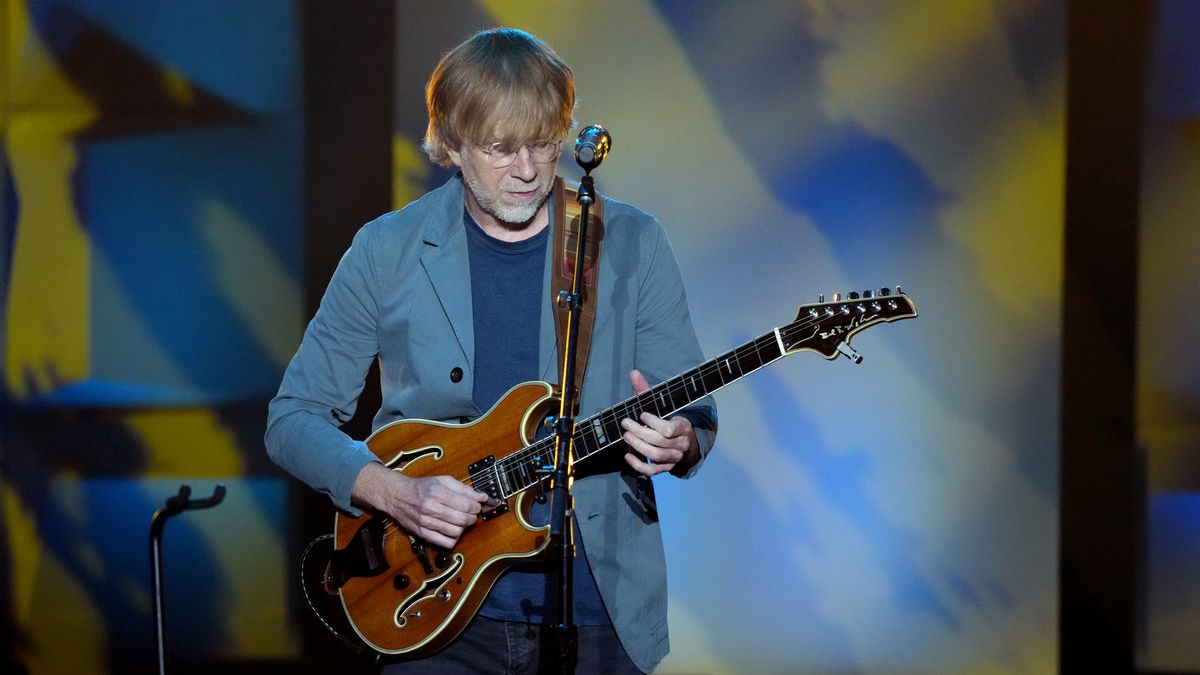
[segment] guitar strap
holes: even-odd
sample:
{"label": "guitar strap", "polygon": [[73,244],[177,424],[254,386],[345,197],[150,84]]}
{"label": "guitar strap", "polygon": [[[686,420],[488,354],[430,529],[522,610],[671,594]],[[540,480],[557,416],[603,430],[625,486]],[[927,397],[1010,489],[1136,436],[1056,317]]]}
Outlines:
{"label": "guitar strap", "polygon": [[[553,191],[553,227],[552,294],[558,350],[558,364],[560,376],[564,371],[564,353],[567,337],[568,307],[557,298],[570,293],[575,260],[582,207],[578,202],[576,186],[567,184],[556,175]],[[589,222],[583,268],[583,277],[575,373],[575,391],[581,393],[595,318],[601,244],[604,234],[602,202],[598,197],[589,208]]]}

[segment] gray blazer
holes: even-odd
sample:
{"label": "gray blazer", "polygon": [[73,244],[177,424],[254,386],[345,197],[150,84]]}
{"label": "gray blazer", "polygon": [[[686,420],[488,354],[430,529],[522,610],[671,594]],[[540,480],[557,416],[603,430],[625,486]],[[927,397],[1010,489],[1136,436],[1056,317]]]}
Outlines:
{"label": "gray blazer", "polygon": [[[483,415],[473,401],[474,332],[461,177],[456,177],[399,211],[387,214],[363,226],[342,259],[270,406],[265,446],[274,461],[353,515],[361,513],[350,504],[351,489],[360,469],[377,458],[364,443],[347,438],[337,427],[352,416],[369,365],[379,356],[383,405],[374,420],[374,429],[401,418],[453,421]],[[704,361],[691,322],[680,273],[662,226],[652,216],[627,204],[604,198],[605,227],[596,320],[579,413],[588,416],[632,395],[628,371],[639,368],[653,385]],[[577,521],[590,566],[613,624],[632,661],[645,671],[652,670],[668,651],[666,575],[664,554],[651,480],[628,470],[583,477],[575,483]],[[543,380],[557,384],[556,342],[550,298],[542,310],[540,340]],[[716,430],[716,409],[708,399],[683,411],[697,429],[702,458],[711,450]]]}

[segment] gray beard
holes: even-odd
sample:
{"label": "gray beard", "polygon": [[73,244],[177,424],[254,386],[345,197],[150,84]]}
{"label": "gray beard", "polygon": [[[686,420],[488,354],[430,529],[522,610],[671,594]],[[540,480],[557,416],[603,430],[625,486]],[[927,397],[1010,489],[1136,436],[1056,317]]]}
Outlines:
{"label": "gray beard", "polygon": [[483,191],[474,177],[463,172],[464,181],[482,210],[502,222],[511,225],[523,225],[531,221],[548,199],[550,195],[549,189],[536,201],[526,206],[508,206],[501,204],[496,200],[490,199]]}

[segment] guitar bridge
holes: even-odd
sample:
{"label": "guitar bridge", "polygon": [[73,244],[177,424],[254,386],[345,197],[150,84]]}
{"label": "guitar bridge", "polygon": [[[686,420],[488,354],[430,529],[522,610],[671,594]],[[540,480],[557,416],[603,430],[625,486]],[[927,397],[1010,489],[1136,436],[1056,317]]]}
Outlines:
{"label": "guitar bridge", "polygon": [[507,502],[501,501],[499,505],[489,510],[481,512],[480,519],[484,521],[488,521],[506,513],[509,509]]}

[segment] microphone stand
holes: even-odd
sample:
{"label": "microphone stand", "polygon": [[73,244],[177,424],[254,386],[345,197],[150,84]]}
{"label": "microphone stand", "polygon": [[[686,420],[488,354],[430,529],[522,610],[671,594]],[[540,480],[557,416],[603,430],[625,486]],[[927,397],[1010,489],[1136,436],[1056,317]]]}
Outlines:
{"label": "microphone stand", "polygon": [[152,521],[149,538],[153,577],[153,585],[156,635],[157,639],[157,662],[159,675],[165,675],[166,671],[164,624],[164,599],[162,553],[162,539],[165,522],[170,518],[186,510],[210,508],[219,505],[224,498],[226,489],[223,484],[218,484],[209,498],[190,500],[191,488],[187,485],[181,485],[178,494],[168,498],[163,507],[155,512]]}
{"label": "microphone stand", "polygon": [[567,328],[559,414],[556,420],[555,460],[550,507],[551,540],[559,546],[556,620],[552,628],[557,649],[556,659],[562,673],[574,673],[577,662],[577,627],[573,623],[573,563],[575,552],[573,514],[574,510],[573,487],[573,438],[579,393],[575,387],[576,358],[582,297],[583,262],[586,249],[589,207],[595,200],[594,185],[589,168],[580,182],[577,200],[581,207],[580,222],[571,289],[569,294],[562,292],[557,300],[568,307]]}

